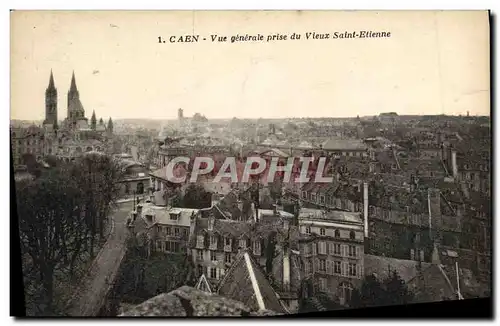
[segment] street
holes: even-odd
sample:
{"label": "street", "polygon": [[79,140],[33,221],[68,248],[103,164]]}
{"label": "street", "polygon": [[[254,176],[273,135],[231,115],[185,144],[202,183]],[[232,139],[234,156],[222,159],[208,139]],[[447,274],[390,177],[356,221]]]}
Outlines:
{"label": "street", "polygon": [[125,253],[127,236],[126,220],[133,207],[133,202],[120,203],[113,214],[114,226],[112,232],[107,241],[96,257],[88,274],[82,281],[80,286],[76,289],[75,295],[68,312],[70,316],[94,316],[98,311],[102,303],[111,287]]}

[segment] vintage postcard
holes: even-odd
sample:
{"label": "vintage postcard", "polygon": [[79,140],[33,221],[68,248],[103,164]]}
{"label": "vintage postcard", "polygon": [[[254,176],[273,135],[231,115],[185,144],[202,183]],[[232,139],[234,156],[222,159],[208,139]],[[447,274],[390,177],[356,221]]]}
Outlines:
{"label": "vintage postcard", "polygon": [[358,317],[366,307],[392,307],[392,316],[417,310],[421,303],[448,301],[453,313],[428,303],[425,309],[449,317],[484,313],[491,298],[492,252],[490,74],[490,17],[488,11],[21,11],[11,11],[11,100],[12,228],[19,237],[12,240],[11,251],[20,264],[12,279],[25,294],[18,299],[26,316],[151,316],[174,317],[217,316],[342,316],[349,311]]}

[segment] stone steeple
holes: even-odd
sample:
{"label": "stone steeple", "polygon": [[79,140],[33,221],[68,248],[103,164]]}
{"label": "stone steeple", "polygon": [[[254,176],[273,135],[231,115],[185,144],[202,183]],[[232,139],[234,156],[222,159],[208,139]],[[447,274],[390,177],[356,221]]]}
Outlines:
{"label": "stone steeple", "polygon": [[113,123],[111,117],[110,117],[108,121],[107,129],[108,133],[113,133]]}
{"label": "stone steeple", "polygon": [[68,92],[68,114],[67,118],[72,122],[74,122],[81,119],[85,119],[85,112],[82,104],[79,97],[79,92],[76,85],[76,81],[74,72],[73,71],[70,88]]}
{"label": "stone steeple", "polygon": [[91,128],[92,130],[96,130],[96,121],[95,110],[94,110],[91,117]]}
{"label": "stone steeple", "polygon": [[52,124],[53,126],[57,126],[57,88],[56,90],[52,69],[51,71],[49,80],[49,84],[46,90],[45,95],[45,119],[44,124]]}

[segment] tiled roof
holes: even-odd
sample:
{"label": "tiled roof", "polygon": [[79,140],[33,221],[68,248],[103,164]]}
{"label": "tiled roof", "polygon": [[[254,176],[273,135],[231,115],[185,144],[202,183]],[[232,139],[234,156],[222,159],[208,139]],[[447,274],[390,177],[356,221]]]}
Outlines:
{"label": "tiled roof", "polygon": [[250,308],[239,301],[201,291],[187,286],[183,286],[171,292],[158,295],[126,311],[119,316],[172,317],[199,316],[250,316],[273,315],[278,315],[278,313],[269,310],[255,311]]}
{"label": "tiled roof", "polygon": [[348,212],[344,211],[332,210],[327,211],[319,209],[307,208],[303,207],[305,208],[301,208],[299,215],[299,219],[320,219],[332,221],[338,221],[356,223],[362,223],[363,221],[361,218],[360,213]]}
{"label": "tiled roof", "polygon": [[[300,290],[302,278],[301,275],[300,259],[300,255],[294,253],[290,249],[289,260],[290,281],[289,288],[289,292],[296,292]],[[273,260],[273,264],[272,271],[274,280],[281,286],[283,286],[283,275],[284,253],[282,248]],[[277,291],[283,291],[283,288]]]}
{"label": "tiled roof", "polygon": [[273,149],[269,149],[262,151],[263,152],[259,153],[259,156],[263,156],[264,155],[274,157],[282,157],[284,158],[289,157],[289,154],[288,154],[281,150],[276,148],[271,148]]}
{"label": "tiled roof", "polygon": [[[411,260],[403,260],[394,258],[378,256],[371,255],[365,254],[364,259],[364,265],[365,275],[374,275],[380,280],[386,279],[390,276],[393,271],[396,271],[402,279],[406,282],[411,280],[417,276],[418,270],[417,271],[418,262]],[[422,263],[422,269],[425,269],[431,265],[428,263]]]}
{"label": "tiled roof", "polygon": [[[189,227],[191,222],[191,218],[192,214],[196,214],[198,211],[198,209],[181,208],[173,208],[162,206],[157,206],[148,202],[143,205],[143,211],[142,216],[151,215],[155,217],[155,223],[167,225],[172,225],[172,224]],[[177,220],[173,221],[170,217],[170,214],[177,214]]]}
{"label": "tiled roof", "polygon": [[364,150],[367,148],[365,144],[364,145],[362,141],[355,139],[333,138],[331,138],[327,140],[322,144],[322,148],[325,150]]}
{"label": "tiled roof", "polygon": [[234,262],[225,275],[219,284],[218,289],[218,294],[230,298],[239,300],[254,310],[270,310],[282,313],[285,313],[286,311],[280,302],[276,293],[265,276],[259,265],[248,251],[244,250],[238,254]]}

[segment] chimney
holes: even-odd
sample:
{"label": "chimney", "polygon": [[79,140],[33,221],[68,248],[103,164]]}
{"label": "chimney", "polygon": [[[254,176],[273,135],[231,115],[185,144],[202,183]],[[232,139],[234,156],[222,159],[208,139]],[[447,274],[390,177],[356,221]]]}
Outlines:
{"label": "chimney", "polygon": [[208,229],[209,231],[213,231],[214,223],[215,223],[215,219],[213,215],[211,213],[208,218]]}
{"label": "chimney", "polygon": [[216,193],[212,193],[211,200],[211,206],[214,206],[220,202],[220,194],[219,196],[218,192],[214,192]]}
{"label": "chimney", "polygon": [[283,290],[285,291],[289,291],[290,289],[290,255],[289,253],[290,249],[288,248],[284,248],[283,257]]}
{"label": "chimney", "polygon": [[441,264],[440,259],[437,243],[435,242],[434,241],[434,245],[431,257],[431,263],[433,264],[437,264],[437,265]]}
{"label": "chimney", "polygon": [[194,233],[196,227],[197,217],[195,212],[193,211],[190,218],[190,231],[189,236],[191,237]]}
{"label": "chimney", "polygon": [[364,207],[363,205],[364,221],[364,228],[365,238],[369,237],[368,213],[369,207],[369,200],[368,187],[368,183],[364,181],[363,186],[363,201]]}
{"label": "chimney", "polygon": [[166,191],[158,191],[154,193],[154,204],[158,206],[166,206],[166,195],[167,197]]}
{"label": "chimney", "polygon": [[458,177],[458,169],[456,159],[456,154],[457,154],[456,150],[452,149],[451,150],[451,166],[453,177],[456,178]]}
{"label": "chimney", "polygon": [[254,202],[252,202],[251,207],[252,217],[255,222],[258,222],[258,208],[256,208],[256,206]]}

